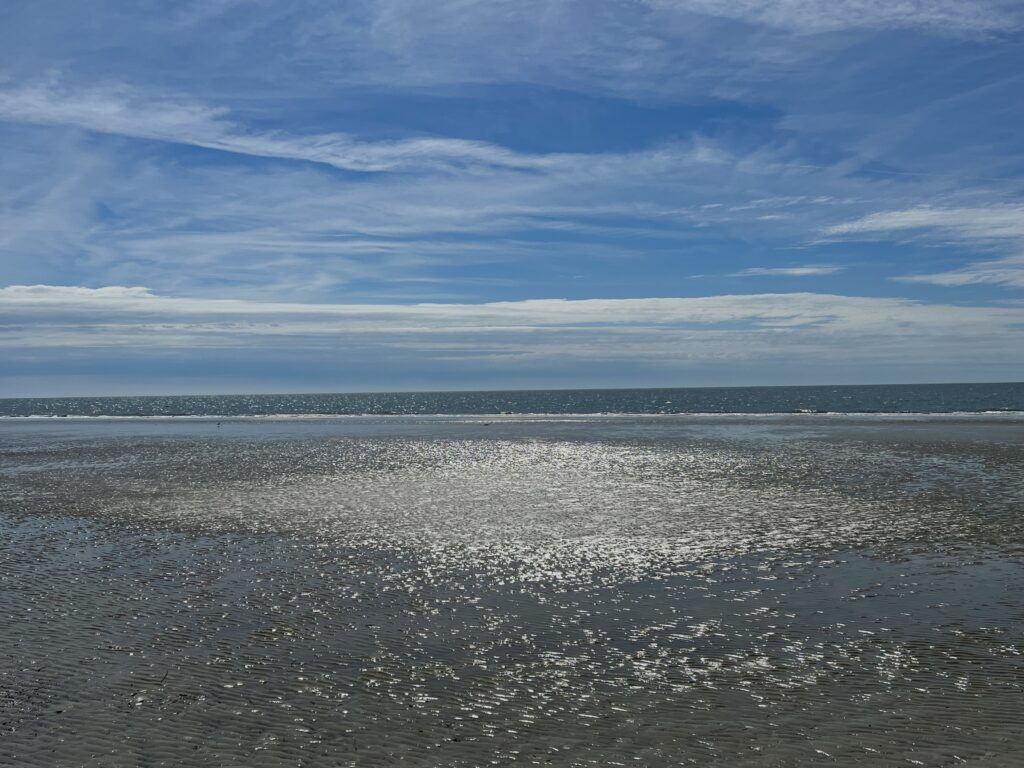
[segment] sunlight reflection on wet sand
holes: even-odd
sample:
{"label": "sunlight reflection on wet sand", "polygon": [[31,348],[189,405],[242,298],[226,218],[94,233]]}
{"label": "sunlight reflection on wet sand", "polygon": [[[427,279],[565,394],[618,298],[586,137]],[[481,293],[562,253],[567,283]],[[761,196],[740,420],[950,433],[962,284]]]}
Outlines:
{"label": "sunlight reflection on wet sand", "polygon": [[755,420],[604,420],[593,416],[580,424],[538,418],[487,426],[472,420],[343,423],[265,430],[179,425],[165,431],[89,425],[18,425],[0,450],[0,498],[4,522],[0,718],[0,757],[20,765],[449,765],[511,764],[573,765],[1020,764],[1024,723],[1017,712],[1024,681],[1022,655],[1022,441],[1006,424],[848,427],[822,418],[763,425]]}

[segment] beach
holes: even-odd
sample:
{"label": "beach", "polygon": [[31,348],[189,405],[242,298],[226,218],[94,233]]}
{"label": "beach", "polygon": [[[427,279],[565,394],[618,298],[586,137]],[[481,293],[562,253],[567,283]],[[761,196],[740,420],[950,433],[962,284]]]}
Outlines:
{"label": "beach", "polygon": [[1024,759],[1024,720],[1018,712],[1024,685],[1024,518],[1024,421],[1016,414],[811,414],[543,415],[6,419],[0,426],[0,518],[4,531],[0,599],[0,764],[24,766],[512,765],[1020,765]]}

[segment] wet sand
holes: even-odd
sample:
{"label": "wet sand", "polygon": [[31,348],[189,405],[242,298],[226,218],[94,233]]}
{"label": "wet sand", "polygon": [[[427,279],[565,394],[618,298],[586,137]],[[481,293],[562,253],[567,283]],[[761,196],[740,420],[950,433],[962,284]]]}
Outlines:
{"label": "wet sand", "polygon": [[1019,423],[1005,419],[845,419],[811,416],[768,418],[402,418],[257,421],[24,421],[0,425],[0,734],[0,764],[13,766],[718,765],[1018,766],[1024,763],[1024,566],[1024,440]]}

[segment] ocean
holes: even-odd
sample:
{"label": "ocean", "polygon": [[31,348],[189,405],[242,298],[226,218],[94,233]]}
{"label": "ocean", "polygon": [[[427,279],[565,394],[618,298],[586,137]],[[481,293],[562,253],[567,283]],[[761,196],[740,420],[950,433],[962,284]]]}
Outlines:
{"label": "ocean", "polygon": [[778,413],[812,411],[844,413],[936,413],[1002,411],[1024,411],[1024,384],[1020,383],[965,384],[738,387],[654,389],[606,389],[383,393],[117,397],[0,399],[0,416],[123,416],[368,415],[391,415],[531,413],[557,414],[572,413]]}
{"label": "ocean", "polygon": [[675,766],[1021,766],[1024,761],[1024,384],[965,385],[0,400],[0,479],[0,766],[579,766],[610,765]]}

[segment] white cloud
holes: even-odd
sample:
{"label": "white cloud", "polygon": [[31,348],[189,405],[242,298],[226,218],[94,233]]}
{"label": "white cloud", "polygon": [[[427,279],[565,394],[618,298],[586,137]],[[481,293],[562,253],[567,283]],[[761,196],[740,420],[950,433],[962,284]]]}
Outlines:
{"label": "white cloud", "polygon": [[1016,30],[1024,26],[1024,14],[1019,4],[1008,0],[974,0],[967,2],[960,0],[644,0],[647,4],[658,9],[693,12],[806,33],[812,33],[864,28],[881,29],[906,28],[955,33],[973,33]]}
{"label": "white cloud", "polygon": [[903,276],[895,279],[907,282],[915,282],[954,287],[975,284],[994,284],[1024,289],[1024,256],[1016,255],[1004,258],[973,263],[962,268],[930,274]]}
{"label": "white cloud", "polygon": [[975,379],[1018,380],[1024,373],[1024,306],[968,306],[810,293],[734,295],[676,298],[545,300],[479,303],[329,304],[171,297],[137,287],[11,286],[0,290],[0,344],[5,362],[0,388],[7,395],[179,391],[325,391],[484,387],[690,385],[922,380],[949,380],[969,370]]}
{"label": "white cloud", "polygon": [[727,97],[780,73],[791,78],[794,63],[832,54],[855,39],[808,39],[809,34],[847,31],[910,30],[943,36],[979,36],[1016,31],[1024,27],[1024,9],[1014,0],[690,0],[639,0],[635,2],[603,2],[599,0],[448,0],[425,5],[414,0],[373,0],[323,12],[307,9],[297,37],[303,45],[291,55],[328,73],[334,82],[422,86],[443,84],[538,83],[605,93],[706,98],[708,93]]}
{"label": "white cloud", "polygon": [[188,145],[244,155],[312,162],[350,171],[377,172],[414,168],[453,169],[482,166],[529,170],[553,169],[574,157],[570,155],[535,155],[519,153],[487,142],[445,138],[420,138],[383,142],[360,141],[343,133],[304,135],[248,131],[230,120],[226,109],[211,107],[188,99],[146,94],[120,86],[69,91],[48,83],[0,88],[0,120],[43,125],[65,125],[102,133]]}
{"label": "white cloud", "polygon": [[[274,294],[310,300],[338,297],[343,286],[373,291],[411,279],[452,277],[465,266],[475,275],[529,280],[530,260],[543,259],[577,275],[586,263],[642,265],[652,255],[686,251],[688,243],[712,230],[751,237],[795,228],[799,237],[810,220],[834,210],[860,210],[848,181],[825,170],[787,169],[785,160],[765,151],[736,156],[716,142],[699,138],[634,153],[565,157],[557,170],[524,172],[515,168],[427,169],[344,177],[310,164],[186,163],[133,147],[126,155],[124,144],[55,129],[39,130],[22,125],[0,128],[0,141],[9,136],[14,147],[32,141],[36,151],[6,154],[8,184],[0,188],[0,252],[9,282],[76,282],[92,284],[145,284],[163,293],[257,297]],[[764,221],[765,213],[797,210],[801,216]],[[814,175],[814,185],[831,193],[811,198],[802,194]],[[486,293],[458,291],[467,298],[487,298]],[[441,295],[453,291],[437,283]]]}
{"label": "white cloud", "polygon": [[671,359],[760,359],[770,355],[885,358],[894,348],[918,358],[950,353],[991,355],[996,347],[1003,356],[1015,337],[1024,342],[1024,309],[1012,307],[973,307],[927,304],[915,301],[808,293],[731,295],[684,298],[533,300],[471,304],[316,304],[166,297],[140,287],[86,287],[12,286],[0,289],[0,317],[5,325],[0,341],[4,347],[223,347],[278,344],[290,347],[358,346],[384,352],[397,349],[487,357],[522,354],[530,357],[646,360]]}
{"label": "white cloud", "polygon": [[[1016,249],[1024,247],[1024,205],[995,205],[986,207],[921,207],[872,214],[857,220],[830,227],[827,232],[832,235],[858,236],[920,230],[926,238],[978,243],[988,248],[1000,248],[1008,245]],[[956,269],[936,273],[900,276],[896,280],[954,287],[975,284],[993,284],[1018,288],[1024,287],[1024,256],[1013,254],[1002,258],[977,261]]]}
{"label": "white cloud", "polygon": [[936,230],[961,239],[992,240],[1011,238],[1024,238],[1024,206],[1015,204],[980,207],[934,207],[922,206],[901,210],[874,213],[853,221],[831,226],[825,230],[828,235],[857,235],[915,230]]}
{"label": "white cloud", "polygon": [[796,277],[821,276],[837,273],[845,267],[830,265],[805,265],[790,267],[758,267],[745,269],[728,275],[734,277],[771,276]]}

